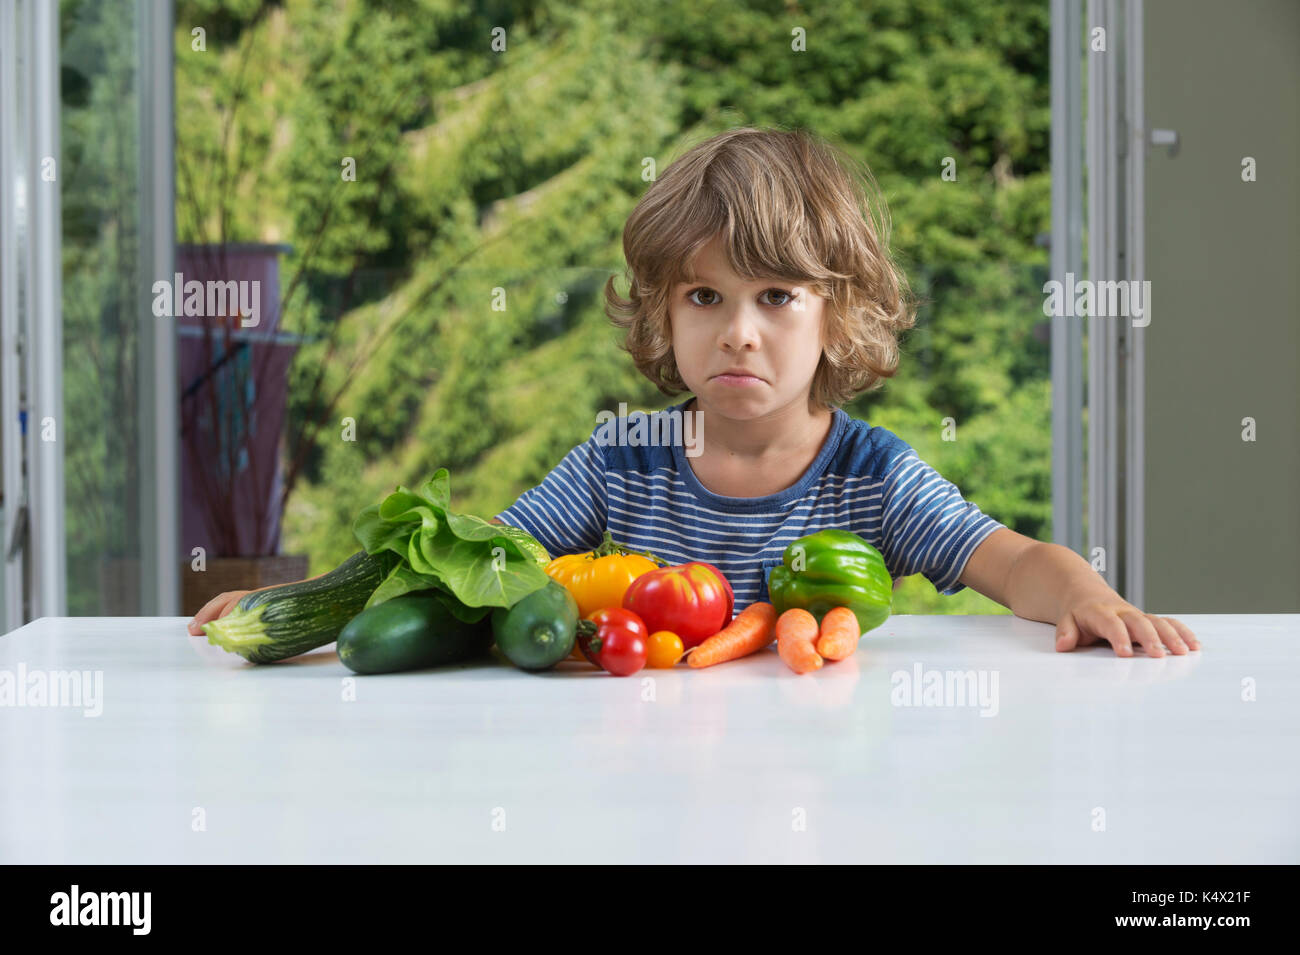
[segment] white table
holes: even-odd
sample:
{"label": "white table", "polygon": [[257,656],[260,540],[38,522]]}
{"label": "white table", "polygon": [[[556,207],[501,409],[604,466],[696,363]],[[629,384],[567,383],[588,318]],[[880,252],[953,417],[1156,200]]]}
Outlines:
{"label": "white table", "polygon": [[[1057,654],[1050,626],[1011,617],[895,617],[865,638],[854,658],[796,677],[772,651],[707,670],[649,671],[619,679],[576,663],[534,676],[495,662],[416,673],[352,678],[330,647],[281,664],[256,667],[186,634],[184,618],[44,618],[0,638],[0,678],[52,681],[58,670],[103,674],[99,716],[77,706],[0,705],[0,863],[418,862],[423,861],[1297,863],[1300,859],[1300,615],[1175,615],[1191,626],[1206,648],[1186,657],[1118,659],[1107,646]],[[997,689],[996,714],[983,716],[979,705],[901,706],[890,700],[916,669],[972,671]],[[1255,702],[1243,701],[1243,681],[1254,681]]]}

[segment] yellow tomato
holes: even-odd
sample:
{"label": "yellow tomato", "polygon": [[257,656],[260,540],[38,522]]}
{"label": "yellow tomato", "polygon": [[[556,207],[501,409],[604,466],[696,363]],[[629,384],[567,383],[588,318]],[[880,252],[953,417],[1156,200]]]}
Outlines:
{"label": "yellow tomato", "polygon": [[578,605],[580,617],[585,618],[596,611],[609,607],[621,607],[625,591],[637,577],[657,568],[657,564],[646,557],[635,554],[619,554],[596,556],[594,551],[582,554],[561,556],[552,560],[545,568],[546,573],[562,585],[574,598]]}
{"label": "yellow tomato", "polygon": [[673,668],[681,658],[684,652],[683,640],[675,634],[669,631],[656,631],[647,638],[647,666],[651,668]]}

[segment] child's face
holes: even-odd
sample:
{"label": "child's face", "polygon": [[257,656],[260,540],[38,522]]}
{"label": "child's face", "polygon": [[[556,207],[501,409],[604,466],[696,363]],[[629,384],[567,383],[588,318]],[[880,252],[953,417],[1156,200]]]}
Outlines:
{"label": "child's face", "polygon": [[[677,367],[689,390],[704,403],[731,418],[756,418],[796,402],[806,402],[824,344],[822,323],[824,299],[806,287],[778,279],[744,280],[730,269],[718,238],[700,251],[695,262],[696,282],[677,285],[671,294],[670,317],[673,349]],[[750,372],[748,377],[725,374],[735,368]]]}

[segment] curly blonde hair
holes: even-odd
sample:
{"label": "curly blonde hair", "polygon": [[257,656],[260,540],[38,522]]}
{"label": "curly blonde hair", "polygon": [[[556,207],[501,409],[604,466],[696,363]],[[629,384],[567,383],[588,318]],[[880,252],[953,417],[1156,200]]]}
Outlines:
{"label": "curly blonde hair", "polygon": [[622,235],[630,297],[618,296],[612,276],[604,285],[605,311],[613,323],[627,332],[623,346],[640,371],[668,396],[688,390],[677,369],[672,347],[668,302],[677,283],[696,281],[691,264],[698,250],[720,235],[733,271],[748,280],[771,276],[798,281],[825,298],[825,344],[809,393],[816,405],[831,408],[877,386],[897,371],[899,334],[914,325],[916,309],[906,278],[889,253],[889,214],[869,169],[807,131],[744,127],[720,133],[690,148],[651,185],[629,217]]}

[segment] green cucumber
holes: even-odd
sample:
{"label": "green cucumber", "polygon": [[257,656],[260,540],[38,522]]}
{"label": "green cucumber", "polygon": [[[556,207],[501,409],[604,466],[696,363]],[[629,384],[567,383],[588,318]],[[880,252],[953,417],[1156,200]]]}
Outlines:
{"label": "green cucumber", "polygon": [[511,663],[523,670],[538,671],[549,669],[568,657],[574,647],[579,616],[578,605],[566,589],[553,579],[541,588],[523,597],[509,608],[496,608],[492,615],[492,629],[497,646]]}
{"label": "green cucumber", "polygon": [[335,641],[346,624],[364,608],[366,603],[400,558],[387,550],[371,556],[363,550],[353,555],[332,571],[319,577],[258,590],[247,593],[227,615],[203,625],[209,643],[239,655],[253,663],[268,663],[298,655]]}
{"label": "green cucumber", "polygon": [[458,619],[445,602],[455,598],[430,590],[401,595],[361,611],[343,629],[338,638],[339,659],[350,669],[361,674],[388,673],[436,666],[468,660],[487,653],[493,641],[490,626],[486,617],[478,623],[467,623]]}

